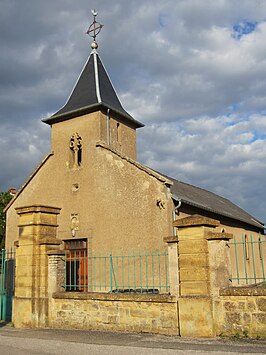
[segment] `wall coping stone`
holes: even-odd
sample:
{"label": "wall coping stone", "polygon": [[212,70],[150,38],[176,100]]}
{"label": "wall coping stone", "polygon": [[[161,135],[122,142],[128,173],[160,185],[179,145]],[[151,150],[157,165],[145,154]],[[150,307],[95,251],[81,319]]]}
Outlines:
{"label": "wall coping stone", "polygon": [[177,303],[177,297],[165,294],[129,294],[109,293],[87,292],[81,292],[83,293],[75,292],[67,292],[57,292],[53,293],[53,299],[65,299],[88,300],[95,300],[108,301],[143,302],[166,303]]}
{"label": "wall coping stone", "polygon": [[256,286],[239,286],[237,287],[225,287],[220,289],[219,291],[219,295],[222,296],[266,296],[266,287]]}
{"label": "wall coping stone", "polygon": [[173,224],[174,227],[183,228],[188,227],[199,226],[203,226],[216,227],[220,225],[220,221],[211,218],[205,217],[203,217],[199,215],[195,214],[195,215],[190,216],[180,219],[174,221]]}
{"label": "wall coping stone", "polygon": [[125,155],[122,154],[118,151],[109,145],[101,141],[99,141],[96,143],[96,147],[100,147],[109,151],[114,154],[118,156],[122,159],[125,160],[131,164],[135,166],[139,169],[154,177],[161,182],[162,182],[166,185],[170,185],[169,186],[173,185],[173,182],[171,180],[149,168],[130,158]]}
{"label": "wall coping stone", "polygon": [[163,240],[165,243],[174,243],[178,242],[178,236],[166,236],[168,237],[164,237]]}

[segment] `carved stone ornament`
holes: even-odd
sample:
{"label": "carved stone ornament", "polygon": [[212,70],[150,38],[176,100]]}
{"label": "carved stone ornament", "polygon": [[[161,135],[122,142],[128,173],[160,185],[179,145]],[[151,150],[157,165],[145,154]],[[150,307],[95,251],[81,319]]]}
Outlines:
{"label": "carved stone ornament", "polygon": [[78,133],[74,133],[71,137],[70,142],[70,148],[74,153],[74,157],[73,168],[77,168],[80,165],[81,161],[81,155],[82,143],[82,139]]}
{"label": "carved stone ornament", "polygon": [[71,214],[71,229],[72,235],[74,238],[76,231],[80,230],[79,229],[79,215],[77,214]]}

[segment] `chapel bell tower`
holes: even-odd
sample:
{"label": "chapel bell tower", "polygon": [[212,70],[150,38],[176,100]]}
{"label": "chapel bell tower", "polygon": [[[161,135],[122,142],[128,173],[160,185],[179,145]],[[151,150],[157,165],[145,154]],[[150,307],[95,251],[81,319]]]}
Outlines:
{"label": "chapel bell tower", "polygon": [[[90,132],[89,140],[101,141],[120,153],[136,160],[136,129],[145,126],[137,121],[123,108],[102,62],[97,51],[98,46],[96,39],[103,25],[96,21],[97,12],[93,9],[93,22],[86,33],[93,38],[91,45],[92,50],[65,105],[49,118],[42,121],[52,126],[52,149],[56,150],[58,146],[59,134],[63,136],[63,132],[67,132],[67,129],[58,129],[58,125],[67,128],[67,124],[71,119],[72,132],[67,133],[69,142],[69,156],[67,160],[67,164],[75,168],[79,166],[85,146],[84,133],[86,136],[86,124],[85,119],[83,129],[80,125],[81,120],[86,116],[86,120],[95,119],[97,113],[97,123],[95,127],[94,132]],[[79,126],[79,131],[74,128]]]}

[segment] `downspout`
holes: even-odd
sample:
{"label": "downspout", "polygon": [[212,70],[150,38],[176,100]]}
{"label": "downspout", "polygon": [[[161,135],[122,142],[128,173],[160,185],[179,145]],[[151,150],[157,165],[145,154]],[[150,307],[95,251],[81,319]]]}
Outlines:
{"label": "downspout", "polygon": [[[178,202],[177,207],[176,205],[173,211],[173,222],[174,222],[176,218],[174,217],[176,217],[176,213],[180,207],[182,202],[181,203],[181,199],[179,197],[177,200]],[[174,236],[178,235],[177,234],[177,231],[175,226],[173,229],[174,229]]]}
{"label": "downspout", "polygon": [[[177,256],[176,254],[177,262],[177,280],[178,284],[177,289],[177,298],[181,297],[180,296],[180,271],[178,253],[179,255],[178,246],[177,244]],[[177,205],[173,210],[172,214],[173,216],[173,223],[176,219],[176,213],[181,206],[181,202],[182,203],[180,198],[176,198],[174,199],[178,202]],[[180,304],[178,301],[176,305],[177,314],[177,318],[179,331],[179,336],[180,334]],[[177,236],[177,228],[175,227],[173,227],[174,236]]]}

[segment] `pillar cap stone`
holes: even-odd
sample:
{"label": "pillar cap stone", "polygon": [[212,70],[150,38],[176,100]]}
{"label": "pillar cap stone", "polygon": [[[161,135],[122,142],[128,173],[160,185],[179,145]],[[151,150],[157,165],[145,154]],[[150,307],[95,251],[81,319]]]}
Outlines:
{"label": "pillar cap stone", "polygon": [[211,218],[205,217],[196,214],[194,215],[179,219],[173,222],[173,226],[176,227],[181,228],[197,226],[201,226],[216,227],[220,225],[220,221],[216,220]]}
{"label": "pillar cap stone", "polygon": [[221,232],[214,233],[216,232],[209,232],[206,237],[207,240],[229,240],[233,238],[233,234],[229,233]]}
{"label": "pillar cap stone", "polygon": [[53,214],[59,214],[61,209],[61,208],[51,206],[39,205],[31,205],[29,206],[24,206],[15,208],[17,214],[34,213],[40,213],[38,212]]}

